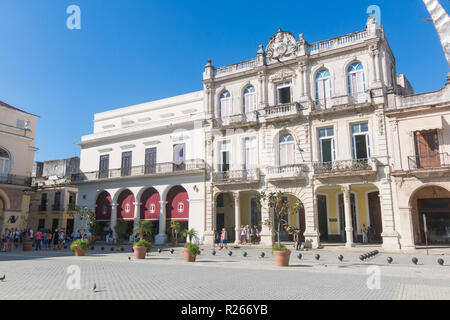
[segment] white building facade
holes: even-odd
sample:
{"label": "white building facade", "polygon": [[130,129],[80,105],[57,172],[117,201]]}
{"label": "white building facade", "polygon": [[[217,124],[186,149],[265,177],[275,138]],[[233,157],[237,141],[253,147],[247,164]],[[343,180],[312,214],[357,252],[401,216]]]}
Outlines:
{"label": "white building facade", "polygon": [[[286,219],[289,226],[300,228],[307,246],[315,248],[326,242],[341,243],[349,248],[366,239],[364,230],[370,229],[368,240],[388,250],[412,249],[422,241],[419,209],[406,190],[419,190],[424,183],[434,183],[445,189],[435,193],[444,201],[450,193],[446,162],[439,162],[438,181],[425,182],[418,178],[411,178],[405,155],[415,157],[411,133],[401,123],[418,126],[418,131],[438,130],[439,148],[431,143],[418,156],[426,156],[429,165],[438,149],[442,159],[448,158],[447,123],[449,96],[447,87],[435,93],[416,95],[405,75],[397,75],[395,59],[382,26],[370,16],[364,30],[335,38],[309,44],[302,33],[296,38],[292,33],[279,29],[266,46],[260,45],[256,58],[216,69],[210,60],[204,68],[202,91],[95,115],[94,134],[82,138],[81,173],[77,178],[79,186],[79,204],[96,209],[97,219],[113,227],[118,218],[134,223],[140,219],[154,220],[158,226],[156,243],[163,243],[167,236],[167,223],[173,218],[184,222],[184,228],[195,228],[199,233],[199,241],[210,246],[214,240],[214,230],[227,229],[229,241],[239,243],[241,225],[256,226],[260,231],[262,245],[272,245],[272,232],[264,222],[269,219],[270,209],[266,202],[258,203],[260,193],[283,192],[292,209],[300,202],[303,208],[296,214],[291,210]],[[427,111],[426,125],[408,117],[419,118],[423,106]],[[432,220],[445,222],[450,209],[443,209],[444,214]],[[292,236],[282,231],[281,240],[289,240]],[[410,138],[395,134],[407,130]],[[403,184],[407,181],[414,185],[404,189]],[[427,165],[428,173],[437,169]]]}
{"label": "white building facade", "polygon": [[[97,221],[114,231],[117,220],[127,221],[130,234],[139,219],[153,221],[156,235],[155,240],[157,244],[162,244],[166,241],[171,219],[179,221],[183,229],[193,228],[199,231],[199,239],[202,240],[205,220],[204,202],[205,192],[204,187],[205,173],[204,152],[204,132],[202,128],[204,117],[202,91],[106,112],[95,115],[93,134],[82,137],[82,141],[78,143],[81,147],[80,174],[73,176],[73,182],[79,186],[78,204],[89,208],[95,211]],[[83,228],[85,221],[81,221],[77,228]]]}

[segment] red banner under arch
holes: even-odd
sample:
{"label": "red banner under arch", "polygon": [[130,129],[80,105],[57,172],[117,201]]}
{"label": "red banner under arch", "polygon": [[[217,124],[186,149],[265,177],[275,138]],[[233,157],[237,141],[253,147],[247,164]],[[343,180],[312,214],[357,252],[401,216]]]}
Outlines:
{"label": "red banner under arch", "polygon": [[160,217],[160,196],[158,192],[153,188],[149,188],[142,194],[141,199],[140,218],[144,220],[149,220],[158,221]]}
{"label": "red banner under arch", "polygon": [[182,186],[177,186],[172,188],[169,192],[167,196],[166,213],[166,219],[168,220],[189,221],[189,208],[188,193]]}
{"label": "red banner under arch", "polygon": [[120,195],[118,199],[117,215],[117,219],[128,220],[134,220],[135,204],[134,206],[135,200],[135,198],[133,194],[130,190],[124,190]]}
{"label": "red banner under arch", "polygon": [[112,198],[108,192],[104,191],[98,197],[96,203],[96,220],[99,221],[110,221],[111,217],[111,210]]}

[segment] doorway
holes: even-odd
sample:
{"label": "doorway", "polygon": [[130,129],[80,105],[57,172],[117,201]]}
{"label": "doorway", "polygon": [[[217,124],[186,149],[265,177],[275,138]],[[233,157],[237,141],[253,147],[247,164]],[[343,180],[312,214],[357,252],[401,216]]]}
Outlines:
{"label": "doorway", "polygon": [[[382,236],[381,238],[382,230],[381,205],[380,204],[379,191],[373,192],[368,194],[369,215],[370,221],[370,226],[373,230],[373,242],[382,242]],[[369,241],[371,240],[369,236]]]}

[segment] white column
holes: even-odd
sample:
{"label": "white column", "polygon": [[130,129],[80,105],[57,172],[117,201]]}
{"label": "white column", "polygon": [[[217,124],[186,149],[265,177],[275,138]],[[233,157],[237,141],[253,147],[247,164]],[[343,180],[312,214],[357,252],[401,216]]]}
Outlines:
{"label": "white column", "polygon": [[117,204],[111,204],[111,214],[110,223],[110,227],[113,232],[113,236],[115,239],[116,235],[115,229],[117,218]]}
{"label": "white column", "polygon": [[134,216],[134,233],[137,228],[140,220],[140,209],[141,203],[137,202],[135,202],[134,205],[135,205]]}
{"label": "white column", "polygon": [[159,229],[159,233],[155,238],[155,244],[160,245],[161,245],[165,243],[167,239],[166,228],[166,207],[167,201],[159,201],[160,207]]}
{"label": "white column", "polygon": [[272,234],[270,228],[266,225],[263,223],[270,220],[270,211],[269,205],[267,200],[262,200],[261,213],[262,223],[263,221],[261,233],[260,244],[266,246],[272,246]]}
{"label": "white column", "polygon": [[351,202],[350,191],[350,187],[351,186],[347,185],[342,187],[344,202],[345,220],[346,242],[346,247],[354,247],[353,230],[352,221]]}
{"label": "white column", "polygon": [[235,244],[239,244],[240,240],[240,227],[241,223],[240,214],[240,209],[239,192],[234,192],[236,193],[233,193],[235,204]]}

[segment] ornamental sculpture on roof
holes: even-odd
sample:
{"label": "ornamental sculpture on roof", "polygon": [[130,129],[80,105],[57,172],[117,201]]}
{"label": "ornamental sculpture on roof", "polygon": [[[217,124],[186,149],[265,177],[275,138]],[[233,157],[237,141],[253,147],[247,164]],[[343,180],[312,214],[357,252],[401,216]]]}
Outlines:
{"label": "ornamental sculpture on roof", "polygon": [[278,31],[269,41],[266,50],[266,57],[268,62],[273,62],[294,57],[297,51],[297,44],[294,36],[289,32],[278,29]]}

